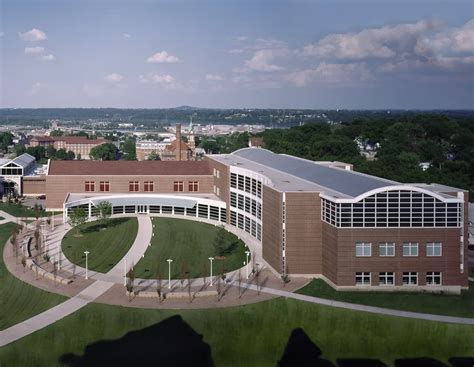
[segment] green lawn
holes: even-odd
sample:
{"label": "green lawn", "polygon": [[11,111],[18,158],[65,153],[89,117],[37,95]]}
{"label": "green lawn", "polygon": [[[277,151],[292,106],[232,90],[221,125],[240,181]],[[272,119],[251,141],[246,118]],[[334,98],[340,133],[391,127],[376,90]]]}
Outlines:
{"label": "green lawn", "polygon": [[466,317],[474,317],[474,283],[470,283],[470,287],[468,291],[463,291],[460,296],[422,293],[413,293],[361,292],[337,292],[321,279],[315,279],[310,283],[296,293],[347,302],[388,308],[427,313]]}
{"label": "green lawn", "polygon": [[[215,255],[213,243],[218,227],[208,224],[181,219],[165,218],[153,218],[155,236],[152,240],[152,245],[147,251],[143,259],[135,266],[135,276],[141,278],[152,278],[156,277],[158,265],[159,263],[161,278],[168,278],[168,264],[165,259],[173,259],[171,267],[171,277],[175,279],[182,278],[183,267],[187,267],[191,278],[200,277],[204,273],[209,274],[209,262],[208,258]],[[213,266],[213,273],[228,272],[242,267],[246,257],[245,253],[246,249],[244,243],[231,233],[226,231],[226,240],[235,241],[236,245],[232,252],[222,260],[216,259]]]}
{"label": "green lawn", "polygon": [[12,204],[6,203],[0,203],[0,210],[4,211],[13,216],[18,217],[44,217],[49,216],[53,213],[42,210],[44,211],[36,211],[30,208],[18,204],[10,203]]}
{"label": "green lawn", "polygon": [[82,267],[85,267],[85,258],[84,251],[89,251],[88,260],[88,267],[92,270],[102,272],[107,272],[115,266],[125,255],[132,245],[136,237],[138,229],[138,222],[136,218],[115,218],[113,219],[108,219],[103,226],[98,221],[86,223],[80,226],[82,237],[76,237],[76,229],[71,229],[63,239],[62,246],[64,255],[72,262]]}
{"label": "green lawn", "polygon": [[[53,325],[0,349],[0,360],[3,366],[56,366],[61,355],[68,353],[82,355],[87,345],[101,340],[113,340],[121,337],[129,331],[151,326],[177,314],[196,332],[203,336],[203,342],[209,344],[215,367],[244,366],[275,367],[283,353],[291,332],[297,328],[302,328],[309,338],[322,352],[322,358],[332,360],[350,358],[369,358],[379,360],[389,366],[393,366],[396,359],[407,357],[428,357],[445,362],[451,357],[473,356],[474,352],[474,327],[382,316],[333,308],[281,298],[256,304],[225,309],[175,311],[171,310],[147,310],[92,304]],[[189,335],[175,324],[161,328],[157,327],[153,333],[146,333],[144,342],[113,347],[107,357],[109,363],[101,364],[96,361],[95,365],[115,365],[118,361],[112,359],[124,353],[136,356],[136,362],[129,365],[173,365],[159,362],[164,355],[175,352],[175,358],[187,353],[192,354],[194,350],[187,342]],[[140,359],[143,355],[151,356],[153,363],[143,364]],[[200,365],[197,359],[194,365]]]}
{"label": "green lawn", "polygon": [[[2,330],[52,307],[64,301],[66,297],[44,291],[21,281],[9,273],[3,261],[3,255],[0,259],[0,330]],[[0,225],[0,253],[3,253],[4,246],[11,246],[6,243],[15,224],[11,223]]]}

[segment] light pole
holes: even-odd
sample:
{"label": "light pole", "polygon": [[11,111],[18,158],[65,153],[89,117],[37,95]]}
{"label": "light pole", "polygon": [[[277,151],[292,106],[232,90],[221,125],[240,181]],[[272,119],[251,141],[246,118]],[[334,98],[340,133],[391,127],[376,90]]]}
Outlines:
{"label": "light pole", "polygon": [[209,257],[210,263],[210,286],[214,285],[213,284],[213,280],[212,269],[214,257]]}
{"label": "light pole", "polygon": [[86,256],[86,280],[88,279],[88,254],[91,252],[87,251],[84,251],[84,253]]}
{"label": "light pole", "polygon": [[246,257],[246,277],[248,280],[249,276],[249,266],[248,268],[249,263],[249,259],[250,251],[246,250],[248,251],[245,251]]}
{"label": "light pole", "polygon": [[171,259],[167,259],[167,261],[169,265],[169,281],[168,288],[171,289],[171,264],[173,260]]}

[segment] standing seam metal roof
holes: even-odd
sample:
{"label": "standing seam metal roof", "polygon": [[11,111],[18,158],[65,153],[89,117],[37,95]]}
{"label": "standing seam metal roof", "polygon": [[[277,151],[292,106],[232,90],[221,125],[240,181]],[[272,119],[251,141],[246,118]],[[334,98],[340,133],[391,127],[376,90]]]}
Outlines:
{"label": "standing seam metal roof", "polygon": [[305,180],[328,188],[347,195],[354,197],[371,190],[399,183],[392,181],[335,167],[330,167],[311,161],[286,155],[276,154],[268,150],[260,148],[245,148],[232,153],[232,154],[292,175]]}

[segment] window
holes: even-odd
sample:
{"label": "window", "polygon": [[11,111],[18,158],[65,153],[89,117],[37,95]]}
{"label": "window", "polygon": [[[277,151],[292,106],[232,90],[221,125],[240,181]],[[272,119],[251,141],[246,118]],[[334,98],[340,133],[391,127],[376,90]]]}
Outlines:
{"label": "window", "polygon": [[231,188],[237,188],[237,175],[235,173],[231,173],[230,178],[230,184]]}
{"label": "window", "polygon": [[382,256],[395,256],[395,243],[391,242],[381,242],[379,245],[379,255]]}
{"label": "window", "polygon": [[426,275],[426,284],[429,285],[440,285],[443,283],[441,282],[442,276],[441,272],[427,272]]}
{"label": "window", "polygon": [[174,192],[183,192],[184,190],[184,185],[182,181],[174,181]]}
{"label": "window", "polygon": [[139,192],[139,182],[137,181],[129,181],[129,191],[132,192]]}
{"label": "window", "polygon": [[94,192],[95,190],[95,182],[91,181],[86,181],[85,184],[85,191],[88,192]]}
{"label": "window", "polygon": [[371,283],[371,273],[369,272],[356,272],[356,278],[355,276],[356,285],[370,285]]}
{"label": "window", "polygon": [[395,283],[395,277],[394,272],[380,272],[379,275],[379,284],[382,285],[394,285]]}
{"label": "window", "polygon": [[231,192],[230,195],[230,206],[234,208],[237,207],[237,194],[235,192]]}
{"label": "window", "polygon": [[442,254],[442,243],[440,242],[428,242],[426,246],[426,256],[441,256]]}
{"label": "window", "polygon": [[147,192],[154,192],[154,182],[152,181],[144,181],[144,191]]}
{"label": "window", "polygon": [[219,180],[220,176],[220,171],[218,170],[216,170],[216,176]]}
{"label": "window", "polygon": [[403,256],[418,256],[418,243],[414,242],[408,242],[403,244]]}
{"label": "window", "polygon": [[371,256],[371,243],[367,243],[360,242],[356,243],[356,256],[361,257],[366,257]]}
{"label": "window", "polygon": [[109,192],[110,190],[110,185],[109,181],[100,181],[99,186],[100,192]]}
{"label": "window", "polygon": [[198,192],[199,190],[199,185],[198,181],[190,181],[188,184],[189,193],[190,192]]}
{"label": "window", "polygon": [[403,276],[402,281],[404,285],[417,285],[418,283],[418,273],[416,272],[403,272]]}

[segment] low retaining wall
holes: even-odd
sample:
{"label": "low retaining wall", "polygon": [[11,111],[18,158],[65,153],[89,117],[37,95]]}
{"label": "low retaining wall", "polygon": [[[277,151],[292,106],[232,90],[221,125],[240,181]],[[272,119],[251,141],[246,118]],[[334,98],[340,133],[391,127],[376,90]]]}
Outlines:
{"label": "low retaining wall", "polygon": [[[165,299],[185,299],[189,298],[189,292],[161,292],[161,296]],[[191,292],[192,298],[197,298],[217,296],[218,292],[215,290],[208,290],[204,291]],[[134,296],[146,298],[158,298],[158,292],[152,292],[146,291],[148,292],[140,292],[134,293]],[[129,292],[126,292],[127,296],[129,296]]]}
{"label": "low retaining wall", "polygon": [[26,262],[26,266],[33,271],[42,277],[56,282],[60,284],[68,284],[73,283],[71,279],[64,278],[60,276],[56,275],[56,276],[50,272],[47,271],[36,264],[33,260],[27,258]]}

